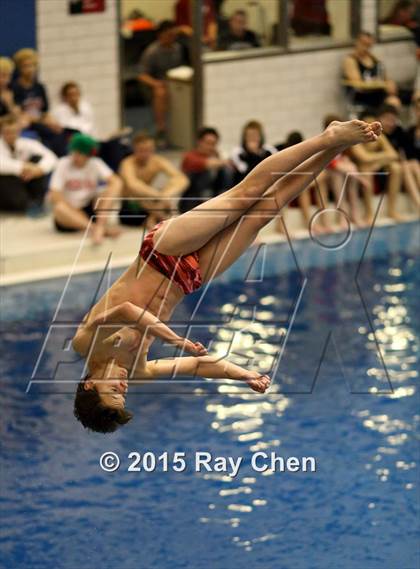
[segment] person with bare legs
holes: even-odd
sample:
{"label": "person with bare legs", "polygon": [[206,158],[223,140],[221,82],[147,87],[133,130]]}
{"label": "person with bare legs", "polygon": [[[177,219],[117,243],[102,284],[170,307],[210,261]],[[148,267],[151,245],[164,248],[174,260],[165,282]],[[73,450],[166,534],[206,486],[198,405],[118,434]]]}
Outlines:
{"label": "person with bare legs", "polygon": [[[402,187],[402,171],[399,156],[385,135],[381,134],[375,141],[365,143],[352,147],[351,154],[361,172],[375,174],[383,172],[387,175],[386,183],[387,205],[387,212],[388,216],[396,221],[403,221],[407,218],[397,212],[397,199]],[[363,114],[362,119],[369,123],[373,123],[377,120],[368,112]]]}
{"label": "person with bare legs", "polygon": [[[397,108],[391,105],[383,105],[378,111],[377,116],[383,126],[383,131],[392,146],[398,154],[400,159],[399,161],[401,168],[403,186],[410,198],[414,207],[414,211],[418,213],[420,206],[420,165],[419,161],[420,153],[411,142],[409,132],[405,131],[399,123],[399,112]],[[420,122],[420,111],[417,109],[417,121]],[[420,108],[420,101],[416,106]]]}
{"label": "person with bare legs", "polygon": [[[313,195],[315,198],[315,202],[318,210],[325,209],[327,203],[328,193],[328,188],[326,182],[326,172],[322,170],[314,182],[309,184],[305,191],[301,193],[297,196],[297,203],[302,217],[304,229],[310,229],[312,234],[318,234],[330,232],[332,229],[326,216],[321,216],[312,223],[311,206]],[[285,142],[276,146],[279,151],[299,143],[305,139],[299,131],[292,131],[287,137]],[[286,216],[286,209],[282,215],[276,217],[275,230],[279,233],[283,233],[287,231]]]}
{"label": "person with bare legs", "polygon": [[[85,316],[73,340],[73,347],[86,361],[87,376],[78,385],[75,401],[74,414],[86,428],[102,432],[109,432],[128,422],[132,416],[125,408],[125,398],[129,379],[137,381],[165,376],[171,378],[176,374],[232,379],[242,381],[255,391],[264,393],[270,384],[270,378],[258,371],[250,371],[208,354],[206,348],[201,344],[180,336],[166,324],[177,305],[183,297],[211,281],[232,265],[253,242],[261,229],[270,222],[287,203],[301,193],[337,154],[349,146],[366,141],[375,141],[382,130],[380,123],[367,124],[361,121],[352,121],[344,123],[333,123],[321,134],[269,157],[254,168],[242,182],[220,195],[177,217],[166,220],[155,227],[144,239],[138,257]],[[187,352],[191,356],[148,361],[148,350],[156,337]]]}
{"label": "person with bare legs", "polygon": [[[80,134],[75,134],[72,138],[69,145],[70,155],[59,160],[51,178],[48,198],[52,204],[55,227],[59,232],[71,232],[89,230],[94,244],[98,244],[102,242],[104,236],[115,237],[121,232],[117,226],[107,226],[107,216],[94,216],[99,212],[98,201],[102,202],[101,207],[108,210],[112,209],[113,201],[121,195],[122,182],[102,160],[94,156],[97,146],[96,141],[88,135]],[[99,187],[100,182],[107,184],[105,190],[101,193]]]}

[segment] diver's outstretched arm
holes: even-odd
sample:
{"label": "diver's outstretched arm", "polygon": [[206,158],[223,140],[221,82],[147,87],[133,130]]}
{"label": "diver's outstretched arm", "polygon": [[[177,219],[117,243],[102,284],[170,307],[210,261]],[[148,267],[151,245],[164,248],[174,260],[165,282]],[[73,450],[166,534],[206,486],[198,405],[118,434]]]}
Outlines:
{"label": "diver's outstretched arm", "polygon": [[224,359],[218,359],[217,357],[207,355],[197,357],[178,357],[171,359],[162,359],[149,361],[146,368],[147,378],[155,378],[165,376],[171,379],[177,376],[197,376],[201,377],[238,380],[247,383],[252,390],[263,393],[267,390],[272,380],[267,375],[254,371],[250,371]]}

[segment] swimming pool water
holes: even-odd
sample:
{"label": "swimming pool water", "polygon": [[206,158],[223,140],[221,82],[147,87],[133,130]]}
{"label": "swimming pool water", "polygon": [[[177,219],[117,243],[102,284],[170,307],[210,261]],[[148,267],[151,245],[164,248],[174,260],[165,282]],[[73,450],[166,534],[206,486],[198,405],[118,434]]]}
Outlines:
{"label": "swimming pool water", "polygon": [[[58,380],[70,376],[64,365],[55,384],[34,384],[25,392],[64,284],[63,279],[5,288],[1,337],[1,367],[2,433],[0,566],[8,569],[96,567],[130,569],[228,569],[232,568],[301,569],[416,569],[419,565],[418,426],[419,422],[418,369],[420,286],[419,255],[396,251],[362,262],[358,278],[368,318],[354,282],[358,264],[345,262],[337,266],[308,268],[304,279],[298,271],[249,282],[236,281],[212,286],[197,312],[196,321],[204,324],[193,336],[206,343],[213,337],[212,352],[223,353],[229,348],[234,361],[268,370],[284,347],[271,395],[262,396],[222,383],[201,382],[198,386],[176,381],[150,389],[136,386],[129,391],[128,406],[136,414],[130,425],[111,435],[87,434],[72,417],[73,386]],[[195,451],[211,451],[214,455],[244,457],[244,463],[236,479],[219,473],[169,472],[127,472],[127,454],[131,451],[185,451],[190,458]],[[250,456],[259,449],[285,456],[314,456],[318,463],[316,473],[256,473],[250,467]],[[60,311],[61,322],[75,322],[83,313],[98,279],[97,274],[76,277],[74,294]],[[120,454],[123,467],[112,475],[99,470],[98,457],[109,449]],[[55,335],[48,346],[41,365],[48,372],[55,368],[54,351],[62,350],[62,337]],[[190,296],[176,314],[175,321],[184,321],[197,304],[197,296]],[[152,356],[167,355],[167,348],[154,347]],[[384,358],[378,358],[376,340]],[[406,227],[411,236],[416,227]]]}

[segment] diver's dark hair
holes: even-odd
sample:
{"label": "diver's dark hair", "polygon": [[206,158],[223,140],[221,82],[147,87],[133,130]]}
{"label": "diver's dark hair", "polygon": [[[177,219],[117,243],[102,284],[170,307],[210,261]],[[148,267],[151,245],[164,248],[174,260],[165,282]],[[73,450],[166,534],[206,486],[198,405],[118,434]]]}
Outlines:
{"label": "diver's dark hair", "polygon": [[84,385],[86,380],[90,378],[88,374],[78,385],[75,397],[74,406],[74,415],[82,424],[86,428],[96,432],[107,433],[113,432],[120,426],[125,424],[130,421],[133,416],[131,412],[124,409],[115,409],[104,405],[96,389],[92,389],[86,390]]}

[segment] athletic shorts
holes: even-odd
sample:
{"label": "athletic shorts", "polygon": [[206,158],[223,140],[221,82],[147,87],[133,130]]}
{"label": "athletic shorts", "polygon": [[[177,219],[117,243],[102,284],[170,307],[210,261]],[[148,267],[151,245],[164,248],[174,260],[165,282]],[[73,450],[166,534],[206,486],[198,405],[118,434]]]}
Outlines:
{"label": "athletic shorts", "polygon": [[161,225],[162,221],[154,227],[145,237],[140,250],[140,254],[142,258],[146,263],[171,281],[174,282],[183,290],[184,294],[189,294],[200,288],[202,281],[202,277],[199,262],[199,257],[197,252],[193,252],[187,255],[181,256],[173,256],[160,253],[154,249],[154,234]]}

